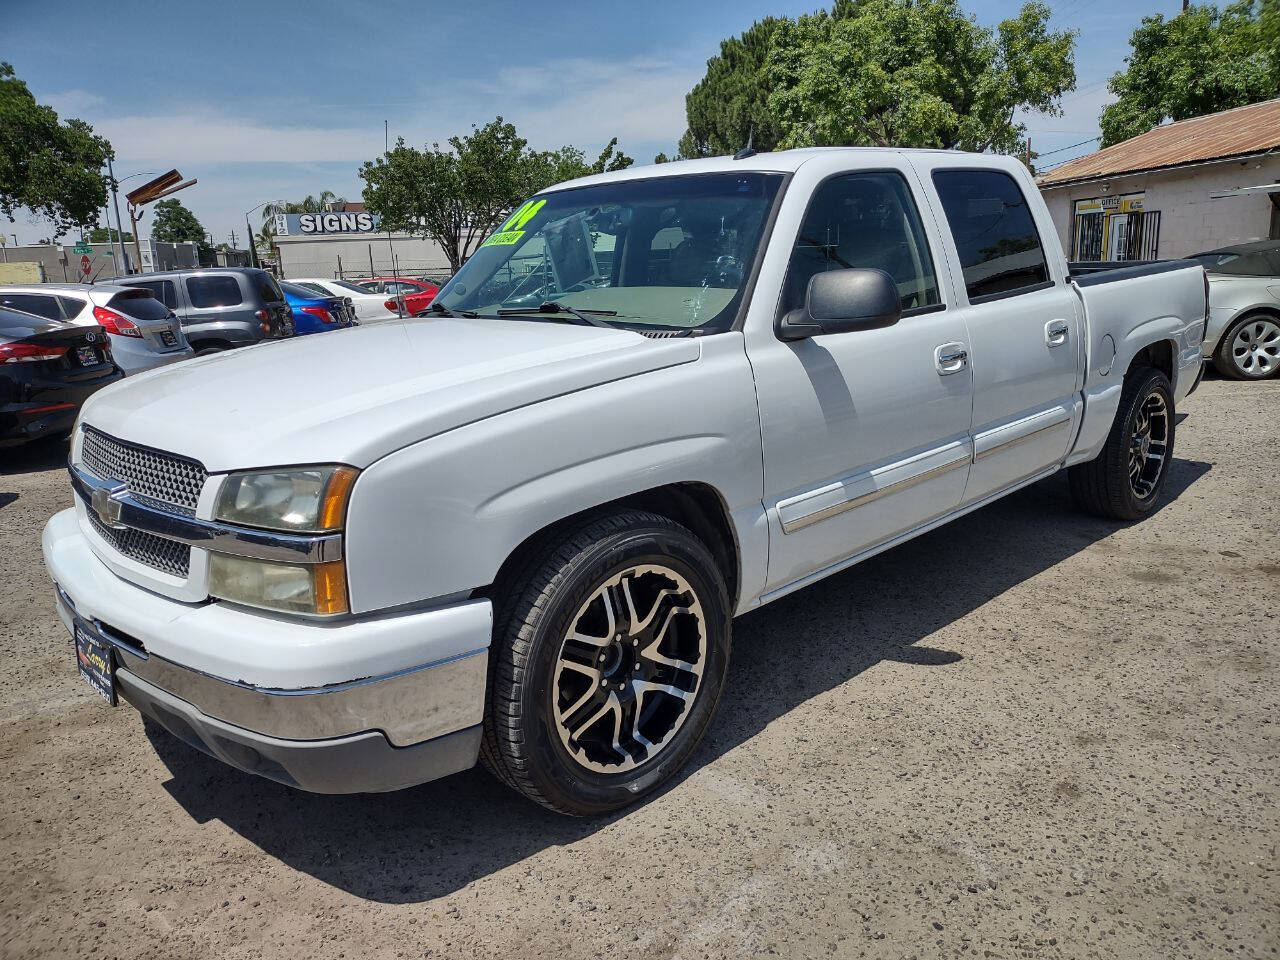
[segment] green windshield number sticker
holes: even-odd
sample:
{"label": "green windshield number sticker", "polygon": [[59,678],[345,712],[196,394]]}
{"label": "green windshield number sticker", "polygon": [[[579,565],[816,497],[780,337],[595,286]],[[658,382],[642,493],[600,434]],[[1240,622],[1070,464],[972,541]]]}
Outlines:
{"label": "green windshield number sticker", "polygon": [[500,226],[498,235],[508,232],[521,230],[540,210],[545,205],[546,199],[527,201],[519,208]]}
{"label": "green windshield number sticker", "polygon": [[482,243],[482,247],[505,245],[516,245],[524,235],[524,231],[520,230],[511,230],[498,232],[492,235]]}

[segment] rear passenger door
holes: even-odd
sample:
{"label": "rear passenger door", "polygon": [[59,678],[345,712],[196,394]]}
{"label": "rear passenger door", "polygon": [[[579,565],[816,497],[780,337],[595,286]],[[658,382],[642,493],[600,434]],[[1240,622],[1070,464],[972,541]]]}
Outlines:
{"label": "rear passenger door", "polygon": [[244,296],[237,276],[229,274],[218,275],[194,274],[182,279],[189,307],[184,318],[184,327],[199,326],[209,330],[216,330],[219,324],[228,324],[244,319]]}
{"label": "rear passenger door", "polygon": [[975,169],[931,159],[930,187],[935,193],[952,261],[961,271],[956,290],[966,303],[962,311],[968,333],[974,386],[972,429],[974,459],[964,497],[965,503],[973,503],[1062,462],[1079,421],[1082,361],[1079,301],[1065,275],[1065,263],[1055,242],[1052,224],[1024,170]]}

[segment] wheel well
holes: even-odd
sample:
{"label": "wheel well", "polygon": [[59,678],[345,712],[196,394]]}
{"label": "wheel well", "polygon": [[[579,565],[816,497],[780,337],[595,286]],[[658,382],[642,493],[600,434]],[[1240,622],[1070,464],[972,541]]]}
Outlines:
{"label": "wheel well", "polygon": [[[497,584],[516,574],[527,560],[545,541],[588,518],[617,512],[624,509],[637,509],[659,514],[689,528],[710,550],[725,578],[732,609],[737,603],[740,574],[739,549],[727,508],[720,494],[712,487],[704,483],[688,482],[670,484],[644,491],[580,511],[539,530],[527,538],[508,555],[495,578]],[[491,587],[480,592],[488,595]]]}
{"label": "wheel well", "polygon": [[1175,373],[1175,359],[1176,351],[1173,341],[1167,340],[1161,340],[1147,346],[1138,351],[1131,362],[1127,372],[1131,372],[1143,366],[1153,367],[1163,372],[1170,383],[1174,383]]}
{"label": "wheel well", "polygon": [[234,349],[235,345],[229,341],[212,338],[203,338],[192,341],[189,337],[189,342],[193,349],[197,351],[212,348],[227,350]]}

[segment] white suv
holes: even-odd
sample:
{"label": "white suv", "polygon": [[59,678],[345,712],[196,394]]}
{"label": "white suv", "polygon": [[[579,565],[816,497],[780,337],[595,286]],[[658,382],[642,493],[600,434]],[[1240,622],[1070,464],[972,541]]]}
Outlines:
{"label": "white suv", "polygon": [[192,357],[194,352],[184,336],[178,317],[147,290],[111,284],[62,284],[49,283],[29,286],[0,286],[0,304],[56,321],[100,326],[109,334],[113,359],[127,376]]}

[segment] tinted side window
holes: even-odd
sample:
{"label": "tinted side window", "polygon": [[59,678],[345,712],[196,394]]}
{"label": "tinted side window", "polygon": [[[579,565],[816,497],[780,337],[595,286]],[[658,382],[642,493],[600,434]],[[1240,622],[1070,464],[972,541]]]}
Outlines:
{"label": "tinted side window", "polygon": [[187,292],[193,307],[200,308],[230,306],[243,303],[240,288],[235,276],[202,276],[186,278]]}
{"label": "tinted side window", "polygon": [[86,310],[87,302],[73,297],[65,296],[58,297],[60,299],[64,317],[69,320],[77,317]]}
{"label": "tinted side window", "polygon": [[1044,283],[1049,279],[1045,255],[1027,202],[1015,180],[1004,172],[984,170],[937,170],[932,175],[959,254],[970,302],[1012,293]]}
{"label": "tinted side window", "polygon": [[275,280],[267,273],[254,274],[254,288],[263,302],[279,302],[285,299]]}
{"label": "tinted side window", "polygon": [[1227,253],[1215,257],[1217,262],[1211,265],[1206,262],[1205,267],[1209,272],[1227,275],[1248,276],[1262,276],[1275,275],[1265,251],[1253,251],[1246,253],[1237,254]]}
{"label": "tinted side window", "polygon": [[177,307],[176,288],[173,280],[159,280],[157,281],[131,281],[127,285],[151,291],[155,298],[171,309]]}
{"label": "tinted side window", "polygon": [[0,305],[8,306],[18,310],[22,310],[50,320],[62,320],[64,315],[56,297],[48,295],[30,294],[0,294]]}
{"label": "tinted side window", "polygon": [[783,300],[783,312],[802,306],[811,277],[827,270],[850,268],[879,268],[895,279],[904,310],[937,305],[940,301],[933,264],[915,204],[905,181],[898,173],[880,171],[836,177],[822,184],[811,200],[799,232],[789,265]]}

